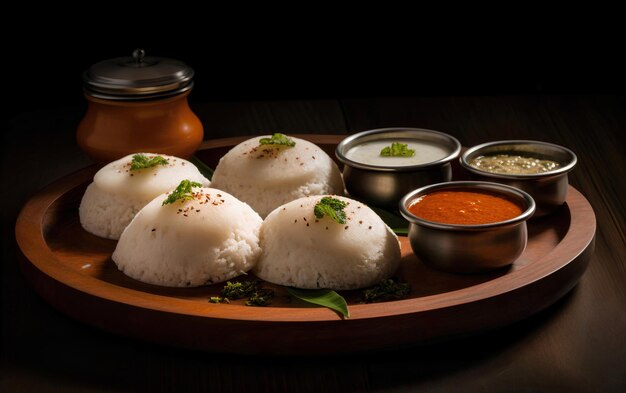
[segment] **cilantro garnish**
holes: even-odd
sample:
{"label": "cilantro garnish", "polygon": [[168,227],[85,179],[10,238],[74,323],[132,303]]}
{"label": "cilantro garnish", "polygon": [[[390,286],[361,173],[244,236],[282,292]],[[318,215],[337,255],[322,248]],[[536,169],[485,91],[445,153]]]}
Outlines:
{"label": "cilantro garnish", "polygon": [[222,296],[229,299],[234,300],[249,296],[258,289],[258,283],[255,281],[247,281],[241,282],[237,281],[233,282],[228,281],[224,287],[222,291]]}
{"label": "cilantro garnish", "polygon": [[290,147],[296,146],[294,145],[297,143],[287,136],[281,133],[274,133],[271,138],[261,138],[259,142],[262,145],[284,145]]}
{"label": "cilantro garnish", "polygon": [[370,303],[401,299],[407,296],[411,290],[410,284],[406,283],[400,283],[396,282],[392,279],[385,279],[378,284],[371,288],[367,289],[362,292],[362,298],[365,303]]}
{"label": "cilantro garnish", "polygon": [[381,156],[406,157],[413,157],[416,151],[412,149],[408,149],[408,145],[404,143],[393,142],[391,145],[383,148],[380,153]]}
{"label": "cilantro garnish", "polygon": [[202,183],[194,182],[186,179],[182,180],[175,190],[170,193],[167,198],[163,201],[162,206],[167,204],[171,204],[179,200],[189,200],[193,199],[192,187],[202,187]]}
{"label": "cilantro garnish", "polygon": [[262,288],[252,293],[249,298],[245,303],[246,306],[250,306],[263,307],[271,304],[271,299],[274,295],[274,291],[270,289]]}
{"label": "cilantro garnish", "polygon": [[237,281],[232,282],[228,280],[221,293],[222,297],[212,297],[208,300],[213,303],[229,303],[229,301],[248,297],[245,303],[246,306],[253,306],[262,307],[271,304],[271,299],[274,295],[274,290],[259,287],[260,281],[245,281],[241,282]]}
{"label": "cilantro garnish", "polygon": [[314,206],[314,213],[317,218],[322,218],[326,215],[338,223],[342,224],[346,224],[346,213],[342,210],[346,207],[346,203],[340,200],[330,197],[324,197]]}
{"label": "cilantro garnish", "polygon": [[149,159],[146,155],[140,154],[135,154],[132,158],[130,171],[131,171],[149,168],[159,165],[167,165],[169,161],[161,156],[155,156]]}

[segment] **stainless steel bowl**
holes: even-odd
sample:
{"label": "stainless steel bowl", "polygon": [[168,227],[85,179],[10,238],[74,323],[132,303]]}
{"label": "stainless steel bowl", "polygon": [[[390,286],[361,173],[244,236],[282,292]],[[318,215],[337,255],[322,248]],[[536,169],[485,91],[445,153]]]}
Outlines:
{"label": "stainless steel bowl", "polygon": [[[526,140],[507,140],[486,143],[469,148],[460,158],[460,165],[470,172],[473,180],[490,181],[508,185],[524,190],[532,196],[537,205],[535,217],[545,216],[555,210],[565,202],[568,188],[568,172],[572,170],[577,162],[577,156],[570,150],[561,146],[545,142]],[[537,174],[517,175],[492,173],[475,168],[469,164],[476,157],[495,154],[530,155],[539,158],[553,160],[560,164],[559,168],[553,171]]]}
{"label": "stainless steel bowl", "polygon": [[[461,145],[457,139],[445,133],[426,129],[414,128],[384,128],[361,132],[345,138],[337,147],[335,152],[338,160],[344,164],[343,177],[348,193],[353,197],[364,201],[375,206],[396,208],[399,200],[409,191],[422,186],[435,183],[451,181],[452,173],[450,162],[460,155]],[[366,142],[382,139],[411,139],[437,144],[449,151],[448,155],[442,159],[424,164],[408,166],[390,166],[372,165],[354,161],[346,157],[346,152],[354,146]]]}
{"label": "stainless steel bowl", "polygon": [[[422,187],[407,194],[399,203],[400,213],[410,222],[409,239],[413,252],[421,261],[437,269],[454,273],[478,273],[503,267],[512,264],[523,252],[527,243],[527,229],[526,222],[535,211],[535,202],[529,194],[516,188],[491,182],[455,181]],[[519,203],[523,210],[521,215],[512,219],[500,222],[477,225],[446,224],[429,221],[416,216],[409,212],[408,208],[418,197],[440,190],[488,191],[507,197]]]}

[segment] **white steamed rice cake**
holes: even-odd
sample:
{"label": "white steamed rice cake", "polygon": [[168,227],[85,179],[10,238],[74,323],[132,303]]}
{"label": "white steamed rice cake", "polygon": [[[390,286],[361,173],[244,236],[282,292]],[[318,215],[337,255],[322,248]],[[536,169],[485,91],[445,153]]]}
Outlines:
{"label": "white steamed rice cake", "polygon": [[399,266],[401,253],[398,238],[374,211],[360,202],[339,196],[328,196],[346,203],[344,210],[346,215],[345,224],[341,224],[327,216],[318,219],[314,213],[315,205],[322,200],[323,196],[312,196],[295,200],[284,205],[271,212],[264,221],[261,231],[261,241],[262,255],[253,271],[259,278],[277,284],[307,289],[319,288],[338,289],[354,289],[372,286],[393,275]]}
{"label": "white steamed rice cake", "polygon": [[259,245],[259,233],[262,222],[261,217],[247,205],[226,192],[211,188],[194,188],[191,199],[185,200],[181,199],[170,204],[162,205],[169,195],[164,194],[154,199],[141,210],[123,232],[112,257],[119,269],[132,278],[146,283],[174,287],[184,287],[197,286],[225,281],[248,271],[254,266],[261,252]]}
{"label": "white steamed rice cake", "polygon": [[[79,215],[81,224],[85,230],[97,236],[112,239],[119,239],[122,232],[139,210],[160,194],[173,190],[185,178],[208,187],[210,183],[192,163],[177,157],[165,155],[159,155],[168,162],[164,165],[156,165],[146,169],[131,170],[131,164],[134,153],[108,164],[99,170],[94,176],[94,180],[87,188],[79,207]],[[150,153],[136,153],[151,159],[158,155]]]}
{"label": "white steamed rice cake", "polygon": [[212,186],[226,191],[248,204],[263,217],[279,206],[295,199],[306,196],[331,194],[344,195],[344,186],[340,172],[334,161],[320,148],[314,144],[302,139],[291,137],[295,145],[291,147],[277,144],[260,144],[260,138],[269,138],[269,136],[260,136],[245,141],[232,148],[228,153],[221,158],[212,178]]}

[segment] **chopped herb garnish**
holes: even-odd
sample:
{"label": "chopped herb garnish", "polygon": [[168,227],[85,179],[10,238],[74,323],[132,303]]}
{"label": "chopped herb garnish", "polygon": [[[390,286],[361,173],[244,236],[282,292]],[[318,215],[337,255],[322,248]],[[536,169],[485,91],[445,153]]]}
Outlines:
{"label": "chopped herb garnish", "polygon": [[191,200],[194,198],[192,192],[192,187],[202,187],[202,183],[194,182],[186,179],[182,180],[175,190],[170,193],[167,198],[163,201],[162,205],[171,204],[179,200]]}
{"label": "chopped herb garnish", "polygon": [[400,299],[405,297],[411,292],[411,286],[407,283],[398,283],[391,279],[385,279],[375,286],[371,288],[367,289],[362,292],[362,298],[365,303],[373,303]]}
{"label": "chopped herb garnish", "polygon": [[296,143],[292,139],[285,135],[281,133],[274,133],[271,138],[261,138],[259,142],[262,145],[282,145],[286,146],[291,147],[295,146]]}
{"label": "chopped herb garnish", "polygon": [[412,149],[408,149],[408,145],[404,143],[393,142],[391,146],[384,147],[379,154],[382,156],[405,157],[413,157],[416,151]]}
{"label": "chopped herb garnish", "polygon": [[155,156],[149,159],[146,155],[140,154],[135,154],[132,158],[130,171],[142,169],[151,168],[157,165],[167,165],[169,161],[161,156]]}
{"label": "chopped herb garnish", "polygon": [[271,299],[274,295],[274,291],[270,289],[261,288],[250,295],[249,299],[245,302],[246,306],[250,306],[263,307],[271,304]]}
{"label": "chopped herb garnish", "polygon": [[224,287],[222,291],[222,297],[233,300],[240,299],[251,295],[258,290],[258,282],[254,281],[247,281],[241,282],[237,281],[233,282],[228,281]]}
{"label": "chopped herb garnish", "polygon": [[274,290],[263,288],[259,288],[260,281],[245,281],[241,282],[237,281],[232,282],[228,281],[221,292],[222,297],[211,297],[208,301],[215,303],[229,303],[229,300],[234,300],[248,297],[245,303],[248,306],[257,306],[261,307],[271,304],[271,299],[274,295]]}
{"label": "chopped herb garnish", "polygon": [[314,206],[314,212],[315,216],[319,219],[323,218],[325,215],[336,221],[337,223],[344,224],[346,223],[346,215],[343,209],[347,206],[345,202],[331,197],[324,197]]}
{"label": "chopped herb garnish", "polygon": [[345,299],[335,291],[328,289],[299,289],[291,287],[287,287],[289,294],[304,301],[331,309],[342,315],[345,318],[349,318],[350,314]]}

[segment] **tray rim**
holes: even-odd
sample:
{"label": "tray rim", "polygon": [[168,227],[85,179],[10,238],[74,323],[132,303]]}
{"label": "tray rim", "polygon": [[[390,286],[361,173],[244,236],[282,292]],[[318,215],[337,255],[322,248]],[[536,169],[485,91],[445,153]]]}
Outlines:
{"label": "tray rim", "polygon": [[[278,307],[258,308],[235,305],[212,304],[208,302],[204,307],[200,307],[198,302],[173,297],[158,295],[118,286],[87,275],[83,275],[60,262],[48,246],[43,232],[45,215],[54,203],[67,192],[90,180],[97,168],[91,165],[55,181],[32,196],[22,209],[18,217],[15,230],[17,243],[29,263],[52,280],[88,295],[128,306],[144,308],[159,312],[211,319],[263,322],[320,322],[343,323],[334,312],[324,308],[292,308]],[[570,185],[567,200],[578,199],[583,203],[582,210],[574,211],[570,209],[571,220],[569,229],[556,247],[532,264],[483,283],[448,292],[421,297],[382,303],[350,305],[351,317],[349,321],[416,314],[478,302],[503,295],[534,283],[556,273],[575,260],[593,244],[596,228],[596,220],[592,207],[583,195]],[[231,146],[251,137],[246,136],[210,140],[203,143],[200,150]],[[344,135],[293,134],[293,136],[312,140],[318,144],[336,144]],[[564,249],[571,239],[582,235],[586,240],[583,246],[578,248]],[[587,225],[576,226],[572,232],[573,223],[583,218],[589,221]],[[555,254],[565,251],[567,257],[554,258]],[[505,284],[515,283],[519,279],[520,283],[510,286]],[[37,233],[37,237],[31,237],[30,233]],[[130,302],[122,298],[130,296]],[[573,280],[575,285],[580,275]],[[164,297],[169,302],[161,302]],[[61,277],[68,274],[69,278]]]}

